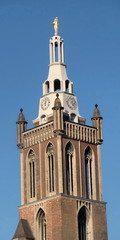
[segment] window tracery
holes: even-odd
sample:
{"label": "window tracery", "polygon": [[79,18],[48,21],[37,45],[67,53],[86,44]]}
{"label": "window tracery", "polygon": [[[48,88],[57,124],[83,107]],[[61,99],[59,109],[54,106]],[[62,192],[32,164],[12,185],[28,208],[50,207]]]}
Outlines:
{"label": "window tracery", "polygon": [[50,192],[54,192],[55,188],[54,169],[54,149],[52,144],[50,143],[49,142],[47,149],[47,158],[48,172],[48,191]]}
{"label": "window tracery", "polygon": [[93,194],[93,173],[92,160],[93,162],[92,155],[92,151],[90,147],[87,147],[85,151],[85,176],[86,180],[85,178],[86,182],[86,197],[88,198],[92,198]]}
{"label": "window tracery", "polygon": [[29,176],[28,184],[29,190],[29,198],[34,198],[36,194],[35,177],[36,179],[35,172],[35,154],[33,150],[30,150],[28,156],[28,166],[29,174],[28,172]]}
{"label": "window tracery", "polygon": [[36,232],[37,236],[37,240],[46,240],[46,220],[45,213],[41,208],[38,212],[37,217],[37,227]]}
{"label": "window tracery", "polygon": [[66,160],[66,186],[67,194],[73,195],[73,155],[74,153],[72,144],[69,142],[66,146],[65,152]]}

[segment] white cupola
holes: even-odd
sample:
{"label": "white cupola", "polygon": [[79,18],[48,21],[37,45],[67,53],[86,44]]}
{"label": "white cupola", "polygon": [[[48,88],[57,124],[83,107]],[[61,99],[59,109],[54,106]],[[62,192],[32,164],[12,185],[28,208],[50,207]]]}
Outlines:
{"label": "white cupola", "polygon": [[40,100],[38,118],[33,121],[34,125],[39,125],[46,122],[50,120],[53,115],[53,110],[52,110],[56,96],[56,93],[59,92],[59,96],[61,103],[64,108],[63,112],[66,114],[68,120],[78,122],[80,118],[84,123],[84,119],[79,115],[77,100],[73,93],[73,83],[69,80],[67,75],[66,68],[64,53],[64,40],[58,34],[58,28],[59,24],[58,22],[58,18],[55,18],[53,23],[54,27],[54,36],[50,38],[49,47],[50,60],[48,76],[47,80],[44,81],[43,86],[43,95],[41,99]]}

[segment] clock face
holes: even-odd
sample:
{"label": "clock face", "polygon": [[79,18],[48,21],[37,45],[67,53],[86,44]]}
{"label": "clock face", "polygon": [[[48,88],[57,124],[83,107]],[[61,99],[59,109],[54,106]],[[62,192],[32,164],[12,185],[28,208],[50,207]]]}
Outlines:
{"label": "clock face", "polygon": [[70,109],[75,110],[77,107],[77,103],[74,97],[73,96],[69,96],[66,101],[67,104]]}
{"label": "clock face", "polygon": [[45,110],[49,107],[50,103],[50,101],[48,97],[44,97],[46,98],[42,99],[41,103],[41,107],[44,111]]}

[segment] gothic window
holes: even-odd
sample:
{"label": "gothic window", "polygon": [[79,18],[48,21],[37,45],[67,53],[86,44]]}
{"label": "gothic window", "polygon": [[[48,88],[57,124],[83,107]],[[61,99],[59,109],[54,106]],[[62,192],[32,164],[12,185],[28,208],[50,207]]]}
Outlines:
{"label": "gothic window", "polygon": [[85,172],[86,188],[86,197],[88,198],[92,198],[93,194],[93,175],[92,170],[93,172],[92,165],[92,160],[93,162],[92,155],[92,151],[90,147],[87,147],[85,151]]}
{"label": "gothic window", "polygon": [[37,218],[37,227],[36,232],[37,236],[37,240],[46,240],[46,219],[44,211],[41,209],[38,211]]}
{"label": "gothic window", "polygon": [[33,150],[30,150],[28,156],[28,169],[29,175],[28,173],[29,177],[28,183],[29,193],[29,198],[34,198],[36,193],[35,180],[35,155]]}
{"label": "gothic window", "polygon": [[67,194],[72,195],[73,195],[73,153],[74,155],[73,146],[69,141],[68,144],[67,143],[65,151],[66,163],[66,184]]}
{"label": "gothic window", "polygon": [[82,240],[86,240],[86,208],[84,207],[82,207],[79,212],[78,215],[78,234],[79,238],[77,239]]}
{"label": "gothic window", "polygon": [[61,81],[57,79],[55,80],[54,81],[54,91],[60,91],[61,89],[60,82]]}
{"label": "gothic window", "polygon": [[47,159],[48,173],[48,178],[47,176],[48,180],[48,191],[50,192],[54,192],[55,188],[55,184],[54,173],[54,149],[52,144],[50,143],[49,142],[47,149]]}

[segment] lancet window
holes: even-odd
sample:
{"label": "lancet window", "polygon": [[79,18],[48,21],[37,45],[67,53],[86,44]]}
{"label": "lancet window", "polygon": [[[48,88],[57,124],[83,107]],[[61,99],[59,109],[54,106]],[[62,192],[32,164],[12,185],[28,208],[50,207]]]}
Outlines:
{"label": "lancet window", "polygon": [[45,213],[41,208],[38,212],[37,217],[37,229],[36,230],[37,240],[46,240],[46,220]]}
{"label": "lancet window", "polygon": [[92,198],[93,196],[93,164],[92,160],[93,162],[92,155],[92,151],[90,147],[87,147],[85,151],[85,176],[86,180],[85,178],[86,182],[86,197],[88,198]]}
{"label": "lancet window", "polygon": [[79,238],[77,239],[82,240],[86,240],[86,208],[83,206],[80,210],[78,214],[78,234]]}
{"label": "lancet window", "polygon": [[48,191],[50,192],[54,192],[55,188],[55,180],[54,165],[54,149],[52,144],[50,142],[47,148],[47,159],[48,173]]}
{"label": "lancet window", "polygon": [[29,193],[29,198],[34,198],[36,193],[35,178],[36,178],[35,173],[35,154],[33,150],[30,150],[28,156],[28,169],[29,175],[28,173],[29,177],[28,183]]}
{"label": "lancet window", "polygon": [[65,151],[66,163],[66,186],[67,194],[72,195],[73,195],[73,156],[74,158],[73,154],[74,156],[73,146],[69,141],[68,144],[67,143]]}

